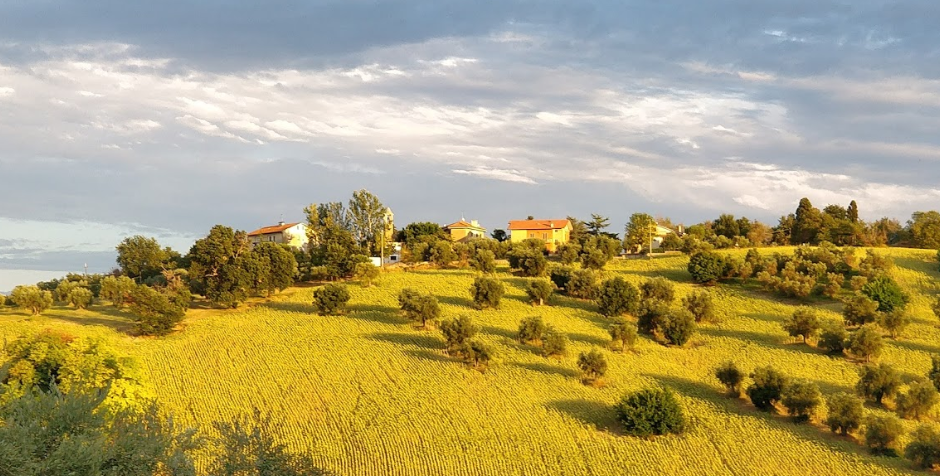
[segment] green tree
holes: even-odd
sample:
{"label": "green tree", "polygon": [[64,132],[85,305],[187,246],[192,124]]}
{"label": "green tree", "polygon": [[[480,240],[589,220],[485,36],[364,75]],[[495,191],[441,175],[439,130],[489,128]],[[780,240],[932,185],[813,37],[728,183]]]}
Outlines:
{"label": "green tree", "polygon": [[753,382],[746,390],[748,396],[756,408],[766,411],[772,411],[775,405],[781,398],[784,390],[789,383],[789,379],[781,373],[769,366],[765,366],[756,369],[750,376]]}
{"label": "green tree", "polygon": [[530,316],[532,317],[523,318],[520,322],[517,335],[517,339],[522,343],[532,343],[541,344],[542,337],[547,328],[541,317],[537,316]]}
{"label": "green tree", "polygon": [[663,336],[669,344],[680,346],[684,346],[691,338],[694,334],[696,329],[696,325],[694,317],[690,312],[684,309],[676,309],[667,313],[661,327],[661,331]]}
{"label": "green tree", "polygon": [[454,251],[453,246],[450,242],[444,240],[440,240],[433,243],[430,250],[430,262],[439,267],[448,267],[453,261],[457,260],[458,256]]}
{"label": "green tree", "polygon": [[806,307],[799,307],[793,313],[783,324],[783,327],[791,337],[801,337],[805,344],[808,338],[813,338],[820,330],[821,324],[817,314],[812,308]]}
{"label": "green tree", "polygon": [[742,236],[739,223],[732,214],[722,214],[713,224],[713,229],[716,235],[720,236],[724,236],[728,238],[733,238],[738,236]]}
{"label": "green tree", "polygon": [[892,366],[886,363],[876,364],[867,364],[860,369],[860,379],[856,385],[856,389],[859,394],[867,399],[875,401],[880,405],[885,397],[892,398],[896,395],[901,385],[900,375]]}
{"label": "green tree", "polygon": [[864,415],[864,410],[863,401],[859,398],[855,396],[844,392],[841,392],[829,397],[827,401],[828,413],[825,423],[829,426],[832,432],[838,432],[844,436],[860,428]]}
{"label": "green tree", "polygon": [[207,237],[197,240],[189,252],[189,258],[191,263],[189,272],[191,280],[196,282],[193,291],[202,293],[213,303],[229,307],[235,307],[246,300],[253,286],[251,273],[244,266],[243,257],[250,253],[250,246],[245,233],[222,225],[216,225],[210,231]]}
{"label": "green tree", "polygon": [[564,287],[567,295],[573,297],[583,299],[594,299],[598,291],[597,282],[597,274],[593,270],[587,269],[578,269],[571,272],[567,281]]}
{"label": "green tree", "polygon": [[553,285],[550,281],[542,279],[536,279],[527,282],[525,289],[526,293],[530,300],[535,305],[543,305],[548,303],[553,293],[554,289]]}
{"label": "green tree", "polygon": [[869,323],[876,322],[878,318],[878,303],[867,296],[862,294],[856,294],[843,302],[843,317],[848,324],[858,326]]}
{"label": "green tree", "polygon": [[916,468],[924,470],[931,469],[940,463],[940,431],[935,424],[924,424],[915,429],[910,442],[905,448],[904,453],[905,457],[911,461]]}
{"label": "green tree", "polygon": [[726,387],[728,394],[736,398],[740,396],[741,388],[745,375],[737,366],[733,361],[726,361],[717,367],[715,371],[715,377]]}
{"label": "green tree", "polygon": [[596,236],[600,236],[603,232],[609,225],[609,218],[596,214],[591,214],[591,220],[586,223],[587,228],[589,234]]}
{"label": "green tree", "polygon": [[657,224],[651,215],[643,213],[634,213],[625,226],[624,249],[632,251],[638,251],[650,246],[651,236],[652,231]]}
{"label": "green tree", "polygon": [[131,294],[132,303],[130,309],[134,316],[137,332],[144,335],[166,335],[178,324],[183,320],[188,304],[188,291],[184,296],[179,296],[139,284]]}
{"label": "green tree", "polygon": [[444,337],[449,352],[458,353],[461,349],[465,348],[466,344],[479,332],[479,327],[473,324],[472,320],[469,316],[463,315],[455,319],[448,319],[441,322],[440,329]]}
{"label": "green tree", "polygon": [[568,340],[567,335],[548,325],[542,339],[542,354],[547,357],[561,358],[567,354]]}
{"label": "green tree", "polygon": [[877,358],[880,354],[883,348],[883,340],[881,334],[878,329],[874,324],[866,324],[861,327],[850,335],[846,342],[846,350],[855,357],[864,359],[867,363],[873,358]]}
{"label": "green tree", "polygon": [[256,245],[250,252],[256,260],[260,272],[254,274],[253,289],[267,295],[284,290],[293,285],[294,279],[298,266],[294,255],[286,245],[281,245],[269,242],[263,242]]}
{"label": "green tree", "polygon": [[345,285],[334,283],[330,283],[318,288],[314,292],[314,305],[321,316],[344,314],[346,305],[350,299],[350,295]]}
{"label": "green tree", "polygon": [[903,310],[907,305],[909,298],[895,281],[888,276],[882,275],[876,277],[868,282],[862,289],[862,293],[878,303],[878,311],[883,312],[890,312],[896,310]]}
{"label": "green tree", "polygon": [[865,444],[873,454],[891,456],[896,456],[898,449],[898,441],[903,434],[904,430],[902,423],[898,418],[892,415],[880,416],[871,415],[866,421],[865,440]]}
{"label": "green tree", "polygon": [[683,307],[693,314],[696,322],[707,322],[715,320],[715,307],[711,293],[703,290],[694,292],[685,296],[682,301]]}
{"label": "green tree", "polygon": [[580,353],[578,359],[577,364],[582,373],[582,382],[589,383],[595,382],[606,374],[608,367],[607,359],[602,352],[597,349],[592,349],[589,351]]}
{"label": "green tree", "polygon": [[786,408],[788,412],[796,421],[801,422],[807,421],[812,417],[816,410],[822,403],[822,397],[818,388],[814,383],[804,380],[797,380],[786,385],[781,395],[781,401]]}
{"label": "green tree", "polygon": [[100,297],[109,301],[116,307],[120,309],[130,302],[132,293],[136,287],[134,281],[130,278],[126,276],[107,276],[101,280]]}
{"label": "green tree", "polygon": [[499,309],[501,299],[506,290],[502,282],[495,278],[485,276],[476,278],[470,288],[470,293],[476,308],[482,310],[486,308],[490,308]]}
{"label": "green tree", "polygon": [[67,299],[69,304],[72,305],[77,309],[85,309],[92,303],[94,296],[90,289],[83,287],[78,287],[70,291]]}
{"label": "green tree", "polygon": [[830,354],[837,355],[843,353],[849,335],[842,323],[838,321],[832,320],[823,325],[819,340],[816,345]]}
{"label": "green tree", "polygon": [[609,326],[608,330],[611,337],[612,344],[617,342],[622,352],[626,352],[633,349],[638,335],[638,331],[636,325],[626,321],[621,321]]}
{"label": "green tree", "polygon": [[487,249],[477,248],[474,252],[469,262],[470,266],[475,270],[482,273],[492,274],[496,272],[495,255],[493,251]]}
{"label": "green tree", "polygon": [[256,410],[254,418],[239,418],[232,422],[217,422],[213,425],[217,436],[213,442],[218,454],[210,461],[206,476],[324,476],[330,474],[315,465],[308,454],[291,454],[285,445],[277,441],[276,434],[269,417],[264,417]]}
{"label": "green tree", "polygon": [[923,212],[919,211],[913,213],[911,218],[908,222],[908,229],[915,247],[931,249],[936,249],[940,248],[940,214],[936,211],[931,211]]}
{"label": "green tree", "polygon": [[624,395],[616,406],[618,418],[623,424],[627,433],[637,436],[663,435],[673,433],[682,433],[687,426],[687,419],[681,406],[673,391],[658,389],[646,389]]}
{"label": "green tree", "polygon": [[329,279],[337,279],[352,276],[357,263],[368,261],[367,252],[356,241],[350,216],[341,203],[336,202],[321,204],[312,204],[304,209],[307,220],[307,233],[310,244],[309,255],[309,263],[314,266],[323,267],[325,277]]}
{"label": "green tree", "polygon": [[693,254],[690,259],[687,269],[691,275],[694,282],[701,284],[712,285],[725,276],[726,268],[726,263],[723,257],[713,252],[706,251]]}
{"label": "green tree", "polygon": [[847,211],[847,217],[850,222],[855,223],[859,222],[858,206],[855,200],[852,200],[849,205]]}
{"label": "green tree", "polygon": [[171,267],[170,259],[172,255],[169,249],[161,248],[156,239],[136,235],[125,239],[116,247],[117,253],[117,263],[120,267],[123,274],[139,282],[160,274],[162,270]]}
{"label": "green tree", "polygon": [[911,317],[904,310],[896,310],[880,314],[879,324],[886,330],[887,330],[890,336],[895,339],[901,335],[903,331],[911,322]]}
{"label": "green tree", "polygon": [[600,287],[597,293],[596,298],[600,313],[608,317],[615,317],[626,313],[636,312],[639,301],[639,293],[635,286],[625,280],[622,277],[618,276],[604,282]]}
{"label": "green tree", "polygon": [[673,283],[664,277],[654,277],[642,283],[639,288],[641,299],[645,301],[650,300],[657,300],[666,304],[671,304],[675,298],[675,291]]}
{"label": "green tree", "polygon": [[36,286],[17,286],[12,291],[10,295],[11,301],[18,307],[29,310],[34,315],[38,315],[53,306],[53,297],[50,291],[41,290]]}
{"label": "green tree", "polygon": [[514,246],[508,256],[509,260],[509,264],[511,268],[520,270],[523,276],[532,277],[538,277],[544,275],[548,268],[548,262],[541,248],[535,249],[524,244],[521,246]]}
{"label": "green tree", "polygon": [[485,371],[495,356],[495,351],[492,346],[476,340],[473,340],[466,343],[460,353],[463,357],[464,361],[473,368],[481,371]]}
{"label": "green tree", "polygon": [[795,212],[792,233],[791,242],[795,244],[816,244],[822,227],[822,215],[819,209],[813,207],[809,199],[805,197],[801,199]]}
{"label": "green tree", "polygon": [[400,293],[398,297],[399,306],[407,318],[422,328],[427,328],[429,324],[435,322],[441,316],[441,310],[437,298],[429,294],[423,295],[409,288],[405,288]]}
{"label": "green tree", "polygon": [[577,261],[581,254],[581,245],[575,242],[568,242],[559,246],[556,253],[560,260],[565,265],[571,265]]}
{"label": "green tree", "polygon": [[925,380],[921,380],[910,384],[907,393],[902,393],[897,396],[897,412],[903,418],[919,419],[929,413],[936,405],[940,400],[940,395],[937,390],[930,381]]}
{"label": "green tree", "polygon": [[380,268],[369,262],[364,262],[356,264],[355,276],[360,282],[363,287],[372,287],[380,275]]}
{"label": "green tree", "polygon": [[389,212],[377,197],[364,188],[353,193],[348,205],[348,218],[352,234],[358,246],[372,255],[378,255],[380,250],[382,236],[386,229],[386,216]]}

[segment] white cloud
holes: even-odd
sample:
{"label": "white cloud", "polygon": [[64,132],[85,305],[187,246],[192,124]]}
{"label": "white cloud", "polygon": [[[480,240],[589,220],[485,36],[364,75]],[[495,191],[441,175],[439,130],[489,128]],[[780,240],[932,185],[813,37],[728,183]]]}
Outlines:
{"label": "white cloud", "polygon": [[484,178],[512,182],[531,184],[537,184],[532,178],[525,176],[520,170],[506,169],[499,169],[482,166],[469,169],[454,169],[453,172],[457,174],[474,176]]}

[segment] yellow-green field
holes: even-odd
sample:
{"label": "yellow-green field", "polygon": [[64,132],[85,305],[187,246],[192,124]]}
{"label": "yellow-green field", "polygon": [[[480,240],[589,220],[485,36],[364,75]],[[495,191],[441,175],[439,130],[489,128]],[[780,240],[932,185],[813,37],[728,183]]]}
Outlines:
{"label": "yellow-green field", "polygon": [[[508,290],[500,310],[472,311],[468,291],[475,274],[465,270],[398,272],[384,274],[378,287],[364,288],[350,283],[351,299],[348,316],[318,317],[311,306],[313,288],[297,288],[237,311],[191,311],[182,331],[161,339],[127,337],[127,318],[100,305],[87,312],[56,308],[36,319],[13,311],[0,311],[0,338],[9,339],[28,329],[62,327],[73,333],[105,335],[122,351],[136,358],[160,404],[183,423],[205,427],[212,422],[250,413],[255,406],[271,417],[282,440],[295,450],[309,450],[319,465],[343,475],[568,475],[683,474],[709,475],[796,474],[831,475],[906,474],[912,472],[904,460],[869,456],[855,440],[836,437],[820,425],[792,424],[787,418],[758,412],[743,400],[728,399],[711,372],[723,360],[733,359],[746,371],[769,363],[791,376],[813,380],[825,394],[854,389],[857,364],[843,358],[833,358],[788,338],[779,323],[801,303],[782,299],[750,287],[723,285],[713,288],[723,320],[702,326],[686,348],[670,348],[641,337],[634,353],[607,352],[610,368],[602,389],[581,385],[575,363],[579,351],[608,346],[607,322],[590,303],[556,296],[552,306],[533,307],[526,303],[521,279],[500,271]],[[940,352],[940,330],[928,304],[940,291],[935,251],[887,249],[878,251],[894,258],[898,266],[892,273],[912,296],[913,323],[899,340],[889,342],[881,360],[894,363],[908,380],[929,370],[931,353]],[[439,332],[416,330],[398,314],[396,296],[406,286],[438,295],[446,318],[468,313],[482,329],[480,338],[496,347],[499,359],[483,374],[447,357]],[[611,407],[625,392],[654,384],[676,389],[692,421],[686,435],[645,440],[622,435]],[[655,275],[676,280],[679,297],[695,289],[685,271],[687,257],[672,256],[653,259],[619,260],[608,266],[607,275],[621,275],[636,283]],[[570,337],[569,356],[559,361],[542,358],[537,349],[512,339],[521,318],[537,314]],[[839,318],[840,304],[821,299],[827,317]]]}

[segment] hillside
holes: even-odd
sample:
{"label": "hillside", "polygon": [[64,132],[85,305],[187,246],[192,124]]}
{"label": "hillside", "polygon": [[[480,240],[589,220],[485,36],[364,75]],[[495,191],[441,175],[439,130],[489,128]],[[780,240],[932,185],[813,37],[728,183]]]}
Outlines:
{"label": "hillside", "polygon": [[[800,303],[736,284],[713,287],[722,320],[704,325],[686,348],[670,348],[640,337],[635,353],[606,352],[611,367],[601,389],[580,384],[575,360],[580,351],[608,345],[607,320],[596,312],[594,304],[555,295],[553,306],[533,307],[526,303],[521,280],[501,269],[499,276],[508,286],[501,310],[472,311],[468,291],[475,274],[466,270],[433,270],[387,273],[377,287],[363,288],[351,283],[350,313],[342,317],[320,317],[311,306],[313,287],[293,288],[274,298],[234,311],[192,310],[182,331],[165,338],[129,338],[126,317],[101,305],[85,312],[56,307],[37,319],[9,309],[0,310],[0,337],[8,340],[25,331],[55,326],[72,333],[104,335],[122,351],[136,358],[160,404],[182,424],[206,427],[213,421],[246,414],[256,407],[273,418],[282,439],[295,449],[310,449],[319,465],[344,475],[681,474],[908,474],[908,461],[870,456],[854,440],[836,437],[820,425],[796,425],[785,417],[762,414],[743,400],[727,399],[711,371],[721,362],[732,358],[746,371],[769,363],[788,375],[815,381],[824,394],[853,390],[858,365],[844,358],[833,358],[789,338],[779,324]],[[913,323],[899,340],[889,340],[881,360],[895,364],[907,380],[927,373],[931,353],[940,353],[940,331],[928,303],[940,290],[935,251],[884,249],[878,252],[896,259],[893,275],[912,296]],[[482,329],[480,338],[496,347],[499,360],[482,374],[445,355],[439,331],[416,330],[398,313],[396,297],[405,286],[434,293],[443,304],[445,318],[468,313]],[[653,384],[676,389],[692,420],[691,430],[686,435],[645,440],[622,435],[611,406],[626,392]],[[690,283],[684,255],[652,259],[616,260],[605,271],[637,283],[655,275],[676,281],[679,298],[697,287]],[[538,315],[570,337],[569,356],[559,361],[543,358],[534,347],[519,344],[513,338],[521,317]],[[820,299],[817,303],[828,317],[839,318],[839,303]]]}

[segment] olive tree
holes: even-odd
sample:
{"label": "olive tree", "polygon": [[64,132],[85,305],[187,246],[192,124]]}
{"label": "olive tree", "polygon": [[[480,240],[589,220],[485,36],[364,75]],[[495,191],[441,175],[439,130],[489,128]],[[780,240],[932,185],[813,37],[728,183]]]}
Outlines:
{"label": "olive tree", "polygon": [[314,291],[314,305],[320,315],[337,315],[345,313],[345,309],[346,305],[350,299],[350,295],[345,285],[334,283],[330,283],[319,288]]}
{"label": "olive tree", "polygon": [[606,374],[608,367],[607,359],[602,352],[596,349],[592,349],[587,352],[581,352],[578,357],[577,364],[582,373],[582,381],[585,383],[591,383],[595,382]]}
{"label": "olive tree", "polygon": [[626,432],[633,435],[646,437],[654,435],[663,435],[673,433],[682,433],[687,426],[687,420],[681,405],[673,391],[655,388],[642,390],[624,395],[616,406],[618,418],[623,424]]}
{"label": "olive tree", "polygon": [[548,303],[554,290],[554,286],[550,281],[542,279],[527,281],[525,289],[526,293],[533,305],[543,305]]}
{"label": "olive tree", "polygon": [[608,317],[612,317],[619,316],[625,313],[631,313],[636,311],[639,300],[639,294],[635,286],[625,280],[622,277],[618,276],[604,282],[597,291],[596,299],[600,313]]}
{"label": "olive tree", "polygon": [[728,394],[736,398],[740,396],[741,388],[745,375],[737,366],[733,361],[726,361],[717,367],[715,371],[715,377],[726,387]]}
{"label": "olive tree", "polygon": [[480,310],[488,308],[498,309],[505,290],[503,283],[495,278],[483,276],[475,279],[470,289],[470,293],[476,308]]}
{"label": "olive tree", "polygon": [[864,407],[863,402],[859,397],[843,392],[830,396],[827,400],[828,414],[825,422],[833,433],[837,432],[844,436],[860,428],[864,414]]}

